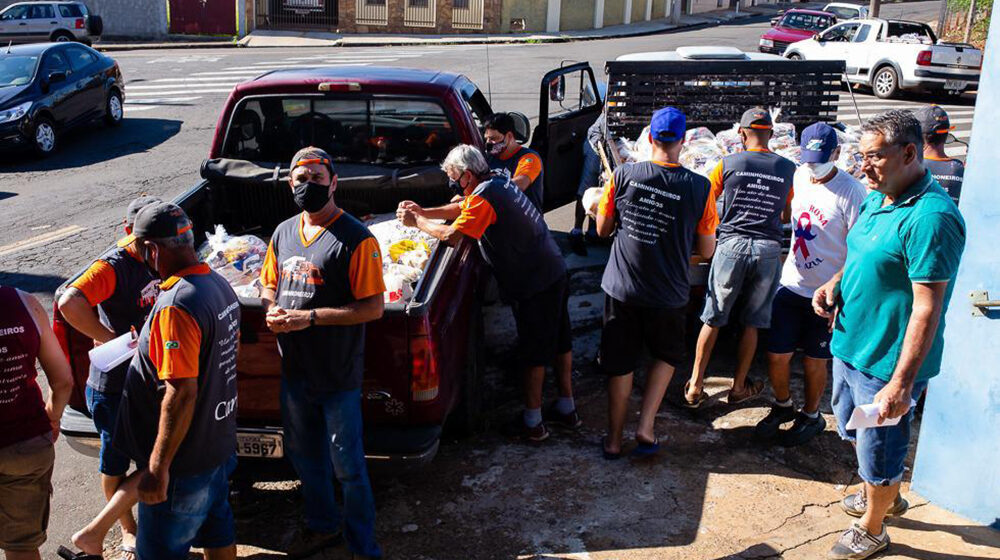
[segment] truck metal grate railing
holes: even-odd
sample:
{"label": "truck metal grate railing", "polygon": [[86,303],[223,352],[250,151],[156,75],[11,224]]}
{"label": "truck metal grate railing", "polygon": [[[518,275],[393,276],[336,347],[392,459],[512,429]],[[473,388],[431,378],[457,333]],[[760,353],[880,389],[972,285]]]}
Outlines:
{"label": "truck metal grate railing", "polygon": [[614,137],[637,138],[655,111],[666,106],[677,107],[687,115],[688,127],[705,126],[714,132],[732,127],[746,109],[753,107],[781,108],[780,122],[793,123],[798,130],[817,121],[832,122],[836,120],[844,63],[839,61],[803,61],[783,60],[761,61],[724,61],[686,60],[682,61],[613,61],[607,63],[608,86],[606,111],[609,134]]}

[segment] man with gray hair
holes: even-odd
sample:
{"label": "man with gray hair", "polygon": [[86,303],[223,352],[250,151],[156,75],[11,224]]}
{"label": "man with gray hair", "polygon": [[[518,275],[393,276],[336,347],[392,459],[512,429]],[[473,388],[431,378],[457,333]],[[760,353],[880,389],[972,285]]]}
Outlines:
{"label": "man with gray hair", "polygon": [[[887,548],[890,541],[882,520],[888,515],[902,515],[909,506],[899,494],[909,443],[914,401],[923,392],[929,380],[940,372],[945,314],[965,242],[965,224],[955,204],[923,165],[921,125],[909,111],[895,110],[875,116],[863,128],[859,147],[871,192],[861,205],[856,223],[848,234],[845,266],[833,279],[816,290],[812,302],[817,313],[830,320],[833,331],[831,351],[834,357],[832,405],[841,437],[854,443],[863,488],[843,500],[842,509],[859,520],[844,532],[828,553],[830,559],[865,559]],[[879,404],[879,424],[895,419],[898,424],[850,431],[845,427],[855,407],[872,403]]]}
{"label": "man with gray hair", "polygon": [[[470,145],[459,145],[450,152],[442,165],[455,191],[466,197],[460,204],[428,209],[408,200],[400,203],[397,215],[404,225],[418,228],[450,245],[456,245],[466,237],[478,241],[483,256],[493,268],[503,300],[511,304],[518,331],[518,353],[525,371],[525,408],[522,419],[514,421],[519,436],[534,444],[550,436],[542,417],[542,403],[545,368],[556,359],[559,397],[547,411],[547,421],[573,429],[582,424],[574,404],[572,388],[572,343],[568,310],[568,287],[567,270],[560,251],[538,209],[508,177],[491,174],[482,153]],[[450,225],[439,224],[436,220],[453,220]]]}
{"label": "man with gray hair", "polygon": [[144,208],[136,215],[133,234],[142,259],[161,280],[160,293],[139,336],[137,350],[126,375],[113,444],[136,462],[139,470],[137,556],[145,560],[185,560],[191,547],[205,548],[208,560],[227,560],[236,558],[234,519],[228,500],[228,478],[235,467],[237,386],[236,381],[236,358],[241,310],[237,297],[226,280],[197,259],[191,222],[181,208],[171,203],[155,203]]}

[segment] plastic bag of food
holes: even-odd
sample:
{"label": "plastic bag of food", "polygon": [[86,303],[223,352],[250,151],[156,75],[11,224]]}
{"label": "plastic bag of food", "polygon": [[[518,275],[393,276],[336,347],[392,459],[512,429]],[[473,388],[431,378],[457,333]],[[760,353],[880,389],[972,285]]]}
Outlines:
{"label": "plastic bag of food", "polygon": [[684,145],[679,159],[682,166],[694,172],[707,177],[722,158],[723,154],[715,142],[706,142],[702,141]]}
{"label": "plastic bag of food", "polygon": [[422,272],[424,270],[429,259],[429,254],[424,244],[423,248],[418,248],[401,254],[398,260],[399,264],[416,269]]}
{"label": "plastic bag of food", "polygon": [[773,150],[775,153],[792,161],[797,165],[801,165],[801,148],[795,144],[794,145]]}
{"label": "plastic bag of food", "polygon": [[260,297],[261,286],[259,278],[249,284],[238,286],[234,286],[233,288],[238,297],[245,298],[256,298]]}
{"label": "plastic bag of food", "polygon": [[233,286],[241,286],[249,284],[259,277],[260,273],[267,250],[267,243],[254,235],[230,236],[223,225],[217,225],[214,232],[206,235],[206,242],[201,245],[198,251],[199,258],[224,277]]}
{"label": "plastic bag of food", "polygon": [[865,178],[862,169],[863,160],[857,144],[852,143],[845,143],[840,145],[840,155],[836,163],[837,167],[859,179]]}
{"label": "plastic bag of food", "polygon": [[399,264],[389,264],[384,271],[384,281],[386,289],[384,296],[384,303],[407,302],[412,298],[413,292],[413,283],[418,281],[423,271],[419,269]]}
{"label": "plastic bag of food", "polygon": [[696,127],[686,131],[685,136],[685,143],[692,143],[701,141],[708,142],[716,142],[716,137],[707,127]]}
{"label": "plastic bag of food", "polygon": [[426,242],[407,238],[408,239],[401,239],[393,243],[389,246],[389,256],[392,262],[399,263],[402,255],[419,250],[429,254],[430,250]]}
{"label": "plastic bag of food", "polygon": [[720,131],[716,136],[716,142],[723,155],[729,155],[734,153],[741,152],[745,150],[741,139],[739,135],[739,124],[735,123],[731,129]]}
{"label": "plastic bag of food", "polygon": [[592,217],[596,217],[598,207],[604,191],[604,187],[594,187],[586,190],[582,198],[582,203],[586,213]]}
{"label": "plastic bag of food", "polygon": [[642,131],[640,135],[632,145],[631,152],[629,157],[630,161],[636,162],[641,161],[648,161],[652,159],[652,145],[649,138],[650,129],[647,125]]}

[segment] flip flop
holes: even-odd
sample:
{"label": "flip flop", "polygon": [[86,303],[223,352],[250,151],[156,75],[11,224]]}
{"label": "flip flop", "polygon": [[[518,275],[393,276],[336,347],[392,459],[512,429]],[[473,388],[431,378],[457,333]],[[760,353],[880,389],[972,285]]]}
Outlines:
{"label": "flip flop", "polygon": [[748,401],[760,395],[763,391],[764,387],[764,383],[760,381],[753,381],[748,378],[744,382],[743,392],[737,395],[731,390],[727,396],[727,404],[733,405]]}
{"label": "flip flop", "polygon": [[690,381],[685,383],[684,388],[683,403],[686,408],[695,409],[699,408],[707,398],[703,390],[699,391],[698,395],[694,401],[688,400],[688,390],[690,386]]}
{"label": "flip flop", "polygon": [[632,450],[631,454],[636,457],[649,457],[658,453],[660,449],[660,443],[657,437],[653,442],[644,442],[636,438],[636,447]]}
{"label": "flip flop", "polygon": [[137,551],[135,546],[123,545],[119,545],[119,551],[121,554],[119,558],[122,560],[138,560]]}
{"label": "flip flop", "polygon": [[606,441],[607,437],[606,436],[601,439],[602,456],[606,460],[611,461],[621,459],[623,455],[621,451],[616,453],[608,451],[606,447]]}
{"label": "flip flop", "polygon": [[102,555],[89,554],[81,551],[75,552],[63,546],[59,546],[57,550],[57,555],[65,560],[104,560]]}

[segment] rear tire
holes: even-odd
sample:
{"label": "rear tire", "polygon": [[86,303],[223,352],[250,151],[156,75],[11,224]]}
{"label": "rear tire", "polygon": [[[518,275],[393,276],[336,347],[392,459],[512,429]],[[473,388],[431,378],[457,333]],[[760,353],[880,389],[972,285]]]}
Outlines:
{"label": "rear tire", "polygon": [[872,79],[871,86],[876,97],[883,99],[891,99],[897,96],[899,91],[899,82],[898,75],[894,68],[890,66],[884,66],[876,71]]}
{"label": "rear tire", "polygon": [[51,42],[71,42],[75,40],[75,37],[71,33],[64,31],[56,31],[50,36]]}
{"label": "rear tire", "polygon": [[51,120],[46,117],[40,117],[36,119],[33,137],[33,146],[36,154],[43,158],[49,156],[55,152],[57,145],[57,140],[54,126]]}
{"label": "rear tire", "polygon": [[792,53],[786,56],[790,60],[803,60],[802,56],[800,54],[796,53]]}
{"label": "rear tire", "polygon": [[104,118],[105,123],[109,126],[114,127],[120,126],[124,117],[124,112],[123,103],[120,92],[116,89],[112,89],[108,96],[106,103],[106,110]]}

